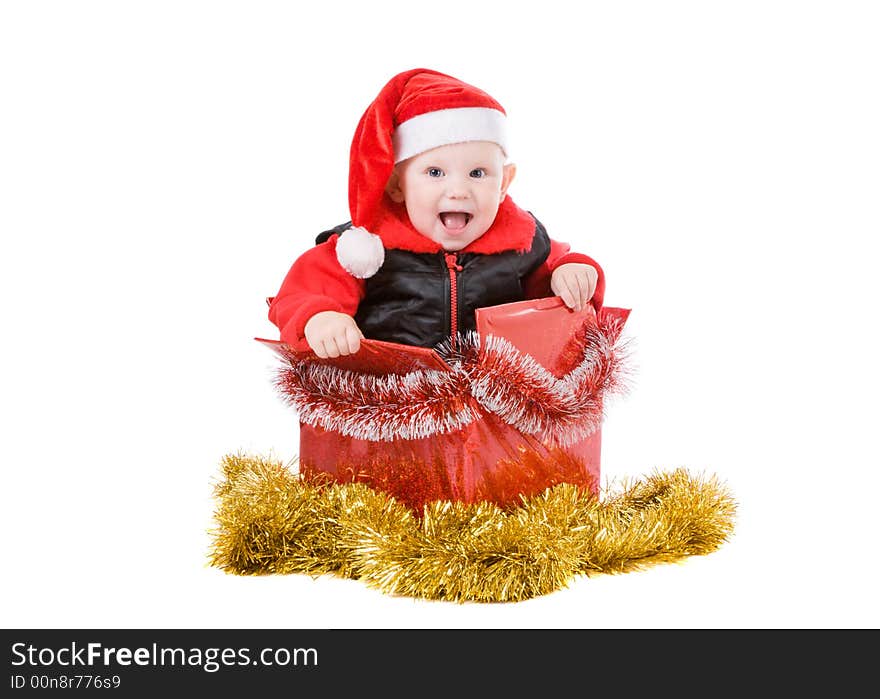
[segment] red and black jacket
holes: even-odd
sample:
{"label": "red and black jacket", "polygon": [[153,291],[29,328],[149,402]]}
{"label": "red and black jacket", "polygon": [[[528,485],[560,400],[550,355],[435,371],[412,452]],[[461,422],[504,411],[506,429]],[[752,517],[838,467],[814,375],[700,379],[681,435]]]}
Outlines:
{"label": "red and black jacket", "polygon": [[598,270],[599,278],[591,303],[599,310],[604,296],[604,275],[598,264],[588,256],[570,252],[567,244],[551,240],[542,224],[530,212],[524,238],[521,224],[517,240],[510,243],[493,231],[461,251],[453,253],[431,248],[432,241],[419,234],[413,239],[404,228],[404,236],[384,235],[385,259],[378,271],[367,279],[356,278],[343,269],[335,257],[336,240],[352,225],[349,221],[317,236],[316,246],[300,256],[291,268],[277,295],[270,298],[269,319],[281,330],[281,340],[300,350],[309,348],[304,336],[305,323],[316,313],[329,310],[345,313],[353,317],[366,338],[431,348],[460,332],[475,329],[475,309],[533,298],[551,296],[550,277],[556,266],[571,262],[590,264]]}
{"label": "red and black jacket", "polygon": [[404,250],[386,250],[384,263],[375,275],[365,280],[365,295],[358,308],[355,319],[358,326],[367,338],[425,347],[433,347],[462,331],[475,330],[475,312],[477,308],[497,305],[525,299],[525,280],[549,257],[550,241],[543,226],[536,221],[535,235],[530,249],[524,253],[511,250],[488,255],[464,252],[417,253]]}

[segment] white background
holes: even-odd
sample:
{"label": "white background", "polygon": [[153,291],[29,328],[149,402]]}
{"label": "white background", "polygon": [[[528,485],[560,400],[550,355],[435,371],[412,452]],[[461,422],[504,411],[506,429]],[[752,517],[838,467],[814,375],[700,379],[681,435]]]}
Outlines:
{"label": "white background", "polygon": [[[0,8],[0,302],[2,306],[2,625],[14,627],[365,627],[877,627],[878,607],[876,254],[880,225],[880,13],[871,2],[506,2],[378,3],[152,2],[4,2]],[[346,220],[349,141],[362,111],[392,74],[414,67],[439,69],[485,89],[508,109],[519,173],[509,194],[543,221],[553,236],[596,258],[607,272],[607,305],[628,307],[637,369],[629,395],[611,402],[604,432],[603,472],[608,481],[681,466],[722,478],[740,502],[735,537],[713,555],[623,575],[580,578],[558,593],[516,604],[458,604],[391,598],[356,581],[298,576],[235,577],[207,566],[213,487],[223,455],[240,451],[292,461],[297,449],[296,419],[270,386],[274,356],[251,338],[277,336],[263,303],[317,232]]]}

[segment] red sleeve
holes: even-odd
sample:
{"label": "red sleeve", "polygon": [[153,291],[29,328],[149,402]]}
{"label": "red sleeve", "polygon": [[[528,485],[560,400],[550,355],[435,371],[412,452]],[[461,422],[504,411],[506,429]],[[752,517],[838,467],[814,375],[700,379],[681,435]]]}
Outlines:
{"label": "red sleeve", "polygon": [[281,340],[296,349],[303,350],[308,348],[304,333],[305,324],[316,313],[324,311],[335,311],[354,316],[360,302],[364,296],[365,282],[353,276],[341,267],[336,256],[336,242],[339,235],[333,235],[327,241],[308,250],[294,262],[275,297],[271,301],[268,313],[269,320],[279,328]]}
{"label": "red sleeve", "polygon": [[547,260],[530,274],[525,280],[524,289],[527,299],[541,298],[554,295],[550,288],[550,280],[553,271],[562,264],[571,263],[582,263],[592,266],[597,270],[598,276],[597,284],[591,302],[597,312],[601,308],[604,300],[605,286],[605,275],[600,265],[587,255],[570,252],[570,245],[550,239],[551,248]]}

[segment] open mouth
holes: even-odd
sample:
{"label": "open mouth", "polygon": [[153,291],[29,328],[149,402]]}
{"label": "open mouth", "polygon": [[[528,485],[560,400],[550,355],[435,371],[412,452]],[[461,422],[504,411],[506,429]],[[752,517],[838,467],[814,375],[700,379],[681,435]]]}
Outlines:
{"label": "open mouth", "polygon": [[470,213],[459,211],[448,211],[439,213],[439,217],[443,225],[447,230],[454,231],[459,231],[465,228],[466,226],[473,217]]}

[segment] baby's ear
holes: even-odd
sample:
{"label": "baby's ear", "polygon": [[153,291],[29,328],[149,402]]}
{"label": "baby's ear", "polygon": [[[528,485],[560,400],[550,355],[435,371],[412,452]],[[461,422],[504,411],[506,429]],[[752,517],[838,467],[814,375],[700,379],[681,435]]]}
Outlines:
{"label": "baby's ear", "polygon": [[397,203],[404,203],[404,195],[403,191],[400,187],[399,171],[395,167],[386,185],[385,190],[393,201]]}
{"label": "baby's ear", "polygon": [[514,178],[516,173],[516,165],[512,163],[509,163],[503,166],[503,173],[501,187],[501,201],[503,201],[506,196],[507,190]]}

